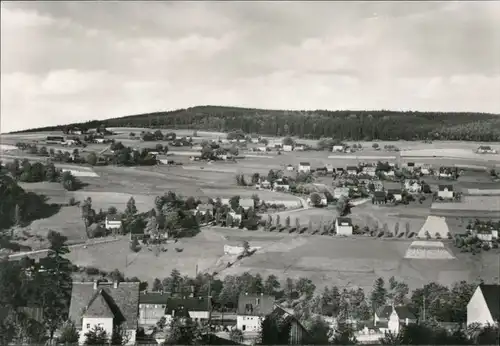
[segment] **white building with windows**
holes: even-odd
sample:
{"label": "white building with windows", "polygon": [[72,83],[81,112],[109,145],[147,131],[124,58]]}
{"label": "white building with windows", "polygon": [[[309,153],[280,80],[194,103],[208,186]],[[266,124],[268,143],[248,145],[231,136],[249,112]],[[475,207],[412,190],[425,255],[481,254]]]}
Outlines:
{"label": "white building with windows", "polygon": [[259,332],[261,327],[261,323],[267,315],[274,311],[275,299],[273,296],[266,295],[244,294],[238,298],[237,323],[237,328],[245,333],[246,332]]}

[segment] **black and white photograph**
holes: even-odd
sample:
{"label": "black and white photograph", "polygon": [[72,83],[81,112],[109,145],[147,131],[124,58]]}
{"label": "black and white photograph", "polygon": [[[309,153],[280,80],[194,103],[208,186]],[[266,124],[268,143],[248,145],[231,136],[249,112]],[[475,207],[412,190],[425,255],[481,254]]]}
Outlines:
{"label": "black and white photograph", "polygon": [[0,346],[35,345],[500,345],[500,1],[235,1],[111,1],[1,1],[0,44]]}

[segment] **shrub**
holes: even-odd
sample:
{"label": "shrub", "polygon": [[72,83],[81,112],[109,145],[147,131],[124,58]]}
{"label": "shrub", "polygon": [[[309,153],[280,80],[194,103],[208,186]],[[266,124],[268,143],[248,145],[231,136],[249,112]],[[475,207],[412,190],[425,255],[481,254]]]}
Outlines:
{"label": "shrub", "polygon": [[130,243],[130,249],[134,252],[139,252],[141,247],[140,246],[138,239],[135,236]]}
{"label": "shrub", "polygon": [[92,267],[86,267],[85,269],[85,273],[89,275],[98,275],[100,274],[100,270],[98,268]]}

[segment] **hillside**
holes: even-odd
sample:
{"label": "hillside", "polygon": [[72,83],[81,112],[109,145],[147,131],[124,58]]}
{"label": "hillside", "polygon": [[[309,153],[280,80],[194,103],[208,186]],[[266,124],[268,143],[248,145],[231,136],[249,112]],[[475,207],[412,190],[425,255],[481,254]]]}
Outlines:
{"label": "hillside", "polygon": [[[240,129],[247,133],[275,136],[291,135],[306,138],[332,137],[347,140],[421,140],[425,139],[473,141],[500,141],[500,116],[496,114],[478,113],[407,112],[389,111],[331,111],[325,110],[303,111],[270,110],[214,106],[199,106],[192,108],[127,116],[124,117],[69,125],[84,127],[94,127],[101,125],[112,127],[144,127],[178,129],[193,129],[225,132]],[[51,131],[61,129],[66,125],[27,130],[19,132]]]}

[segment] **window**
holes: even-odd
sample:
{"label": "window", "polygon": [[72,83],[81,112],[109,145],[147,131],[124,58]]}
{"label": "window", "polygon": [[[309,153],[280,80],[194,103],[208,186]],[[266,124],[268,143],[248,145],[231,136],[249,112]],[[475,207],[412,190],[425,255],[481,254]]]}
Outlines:
{"label": "window", "polygon": [[256,298],[256,305],[259,305],[260,303],[260,298]]}
{"label": "window", "polygon": [[90,325],[91,324],[87,323],[86,328],[89,329],[90,329]]}
{"label": "window", "polygon": [[245,331],[246,329],[246,325],[242,325],[242,331]]}

